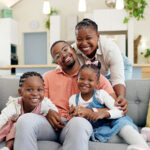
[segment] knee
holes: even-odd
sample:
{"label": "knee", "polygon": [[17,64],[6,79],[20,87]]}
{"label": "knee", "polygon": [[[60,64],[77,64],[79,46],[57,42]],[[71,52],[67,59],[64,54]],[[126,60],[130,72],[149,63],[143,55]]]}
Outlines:
{"label": "knee", "polygon": [[15,128],[17,132],[18,129],[22,131],[23,130],[28,130],[29,128],[33,128],[35,126],[36,128],[36,120],[35,122],[36,119],[35,118],[39,116],[36,114],[28,113],[26,114],[25,114],[19,117],[19,120],[18,118]]}
{"label": "knee", "polygon": [[68,123],[72,129],[73,130],[78,131],[78,133],[82,133],[85,132],[89,134],[90,136],[92,134],[93,130],[91,123],[86,119],[84,118],[79,117],[75,117],[71,119]]}

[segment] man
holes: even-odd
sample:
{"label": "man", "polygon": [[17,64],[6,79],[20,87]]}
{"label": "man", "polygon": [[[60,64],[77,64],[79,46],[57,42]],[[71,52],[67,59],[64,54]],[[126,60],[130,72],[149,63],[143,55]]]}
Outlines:
{"label": "man", "polygon": [[[33,114],[29,114],[25,115],[18,120],[16,127],[16,134],[15,145],[14,150],[28,150],[26,149],[34,150],[38,150],[37,144],[37,140],[46,140],[55,141],[59,140],[62,145],[62,150],[80,150],[80,149],[84,150],[88,150],[88,142],[93,130],[91,125],[89,121],[83,118],[79,117],[75,117],[71,119],[69,112],[69,106],[68,102],[70,96],[79,92],[76,81],[77,81],[77,76],[80,65],[76,54],[74,50],[67,42],[63,41],[57,41],[52,45],[51,50],[51,54],[56,63],[61,67],[55,70],[48,72],[44,74],[45,86],[45,96],[51,99],[53,103],[58,107],[59,113],[52,110],[48,111],[47,120],[43,117]],[[100,83],[98,87],[106,90],[109,94],[114,95],[114,92],[108,80],[102,76],[100,78]],[[87,114],[93,111],[90,109],[86,109],[85,113]]]}

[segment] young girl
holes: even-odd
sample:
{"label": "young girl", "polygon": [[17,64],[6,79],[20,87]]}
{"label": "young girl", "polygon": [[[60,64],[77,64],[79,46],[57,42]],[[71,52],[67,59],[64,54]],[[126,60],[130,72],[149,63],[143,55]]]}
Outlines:
{"label": "young girl", "polygon": [[42,77],[39,73],[35,72],[26,72],[20,77],[18,93],[21,96],[16,98],[10,97],[8,102],[5,107],[2,111],[0,117],[0,141],[6,140],[6,146],[1,149],[2,150],[12,150],[13,148],[14,140],[15,136],[15,132],[14,127],[15,129],[15,124],[19,117],[25,113],[34,113],[46,116],[49,110],[52,109],[58,112],[58,111],[54,104],[48,98],[44,97],[44,81]]}
{"label": "young girl", "polygon": [[[91,138],[94,141],[106,142],[108,140],[118,133],[128,144],[132,145],[132,148],[130,145],[129,149],[135,148],[136,147],[140,148],[141,147],[137,145],[140,145],[146,149],[138,149],[141,150],[148,150],[149,148],[147,144],[144,140],[142,136],[137,132],[137,128],[136,126],[131,119],[127,116],[122,116],[122,111],[115,106],[114,103],[115,101],[106,91],[102,90],[95,90],[96,87],[99,80],[100,72],[100,63],[96,61],[97,62],[87,62],[88,64],[83,65],[79,71],[77,84],[79,89],[81,93],[74,95],[69,99],[70,113],[74,116],[79,116],[84,117],[90,120],[93,126],[94,130],[93,134]],[[84,107],[91,109],[91,113],[89,114],[86,113],[86,109]],[[103,111],[101,111],[97,108],[103,108]]]}

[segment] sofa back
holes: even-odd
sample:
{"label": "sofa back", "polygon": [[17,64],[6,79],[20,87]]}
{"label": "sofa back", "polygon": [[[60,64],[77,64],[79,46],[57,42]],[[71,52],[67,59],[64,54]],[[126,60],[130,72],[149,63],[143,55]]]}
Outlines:
{"label": "sofa back", "polygon": [[8,97],[10,96],[17,97],[18,95],[19,79],[15,77],[3,78],[5,77],[0,77],[0,111],[5,107],[7,102],[8,102]]}
{"label": "sofa back", "polygon": [[150,99],[150,79],[133,79],[131,80],[127,80],[126,83],[126,98],[128,102],[128,114],[138,126],[142,127],[145,126],[147,114],[148,107]]}
{"label": "sofa back", "polygon": [[[150,99],[150,79],[133,79],[131,80],[127,80],[126,83],[126,98],[128,102],[128,114],[138,126],[145,126],[146,119],[147,113],[148,104]],[[17,78],[0,78],[0,111],[4,108],[6,103],[7,103],[9,95],[10,96],[14,96],[14,97],[18,96],[18,92],[19,79]]]}

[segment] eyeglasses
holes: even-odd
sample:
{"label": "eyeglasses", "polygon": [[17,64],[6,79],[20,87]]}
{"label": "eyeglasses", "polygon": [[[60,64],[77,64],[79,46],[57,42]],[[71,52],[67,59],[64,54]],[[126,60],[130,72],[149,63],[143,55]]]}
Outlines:
{"label": "eyeglasses", "polygon": [[55,62],[61,58],[63,54],[64,53],[68,52],[71,48],[68,46],[64,46],[61,50],[61,51],[55,54],[54,59]]}

